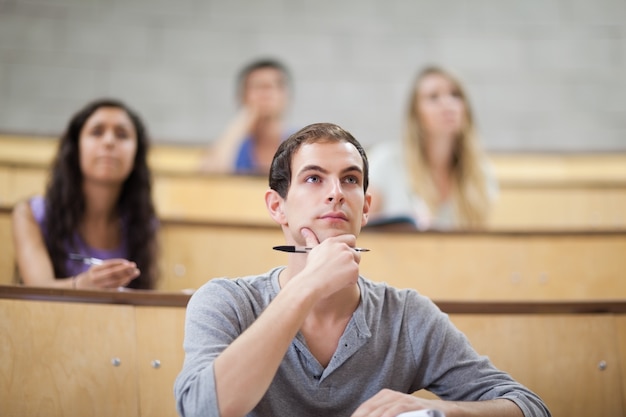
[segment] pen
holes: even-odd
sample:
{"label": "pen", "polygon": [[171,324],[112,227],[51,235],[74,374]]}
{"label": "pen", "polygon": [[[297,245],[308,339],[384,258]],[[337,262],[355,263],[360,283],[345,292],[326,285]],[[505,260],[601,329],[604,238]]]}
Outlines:
{"label": "pen", "polygon": [[69,259],[81,262],[88,265],[99,265],[103,263],[103,260],[98,258],[86,256],[87,255],[78,254],[74,253],[70,253],[69,255]]}
{"label": "pen", "polygon": [[[314,248],[309,247],[299,246],[291,246],[288,245],[284,246],[274,246],[273,249],[276,250],[285,252],[296,253],[306,253],[312,250]],[[355,248],[351,248],[358,252],[366,252],[370,249],[356,247]]]}

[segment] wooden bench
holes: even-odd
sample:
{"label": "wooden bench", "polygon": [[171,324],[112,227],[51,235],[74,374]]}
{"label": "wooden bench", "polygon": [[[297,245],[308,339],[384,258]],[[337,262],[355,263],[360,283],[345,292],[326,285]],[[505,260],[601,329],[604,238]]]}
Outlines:
{"label": "wooden bench", "polygon": [[[498,200],[491,215],[489,229],[494,230],[603,230],[626,229],[626,153],[620,154],[555,155],[547,154],[491,155],[500,188]],[[200,175],[197,171],[202,147],[155,144],[151,150],[149,162],[154,174],[154,198],[160,216],[164,219],[225,222],[238,224],[259,225],[271,225],[263,203],[263,194],[268,187],[266,178]],[[22,198],[43,192],[47,177],[49,164],[55,152],[56,140],[48,139],[0,135],[0,206],[11,207]]]}
{"label": "wooden bench", "polygon": [[[358,240],[359,246],[370,248],[370,252],[362,254],[361,273],[372,280],[383,280],[397,287],[413,288],[435,299],[466,300],[572,300],[626,298],[626,232],[524,232],[512,233],[496,232],[474,233],[416,233],[363,231]],[[270,249],[285,242],[279,227],[254,227],[232,226],[194,222],[164,222],[162,226],[162,265],[163,278],[159,288],[169,291],[198,287],[211,278],[222,276],[234,277],[263,272],[274,266],[286,263],[287,255]]]}
{"label": "wooden bench", "polygon": [[[71,415],[176,416],[173,393],[173,382],[183,364],[184,313],[189,294],[139,291],[80,291],[0,286],[0,339],[3,359],[0,363],[0,403],[4,416],[44,415],[52,417]],[[555,416],[585,417],[590,416],[621,416],[626,412],[626,362],[626,301],[558,302],[478,302],[437,301],[438,305],[465,334],[478,352],[488,356],[499,367],[542,397]]]}
{"label": "wooden bench", "polygon": [[[626,183],[626,152],[610,153],[535,153],[492,153],[488,155],[493,165],[499,182],[505,186],[514,185],[600,185],[617,185]],[[48,166],[55,154],[58,140],[54,137],[4,134],[0,134],[0,163],[10,163],[43,167]],[[169,143],[152,143],[149,162],[153,171],[161,173],[196,174],[204,147],[198,145],[181,145]]]}
{"label": "wooden bench", "polygon": [[172,295],[156,293],[77,292],[18,287],[0,288],[0,338],[2,342],[0,368],[0,408],[3,416],[172,416],[176,416],[172,382],[182,367],[183,356],[182,345],[186,296],[181,294]]}
{"label": "wooden bench", "polygon": [[[370,248],[370,252],[362,254],[361,273],[372,280],[383,280],[395,286],[415,289],[433,298],[456,300],[573,300],[626,298],[626,231],[566,232],[485,232],[463,233],[459,232],[439,233],[383,232],[365,230],[358,239],[359,245]],[[234,277],[264,272],[275,266],[287,263],[287,254],[270,249],[285,242],[279,226],[254,226],[172,220],[162,222],[160,233],[161,252],[159,265],[161,274],[158,290],[177,291],[189,288],[197,288],[210,279],[223,276]],[[0,210],[0,238],[5,242],[0,253],[0,274],[8,280],[14,270],[14,250],[12,246],[9,210]]]}

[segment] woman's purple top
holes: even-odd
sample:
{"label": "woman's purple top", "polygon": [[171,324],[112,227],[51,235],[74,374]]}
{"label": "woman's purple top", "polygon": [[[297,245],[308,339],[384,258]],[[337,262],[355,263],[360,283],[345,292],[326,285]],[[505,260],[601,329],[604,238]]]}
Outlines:
{"label": "woman's purple top", "polygon": [[[99,249],[91,247],[86,244],[78,233],[75,233],[74,240],[75,247],[71,247],[70,242],[66,242],[66,246],[69,252],[96,258],[103,259],[121,258],[128,259],[128,254],[126,242],[124,238],[120,247],[109,250]],[[45,233],[43,229],[43,223],[45,219],[45,199],[41,196],[37,196],[30,199],[29,204],[34,217],[38,224],[43,235]],[[74,276],[86,271],[91,267],[81,261],[68,259],[66,262],[66,273],[70,276]]]}

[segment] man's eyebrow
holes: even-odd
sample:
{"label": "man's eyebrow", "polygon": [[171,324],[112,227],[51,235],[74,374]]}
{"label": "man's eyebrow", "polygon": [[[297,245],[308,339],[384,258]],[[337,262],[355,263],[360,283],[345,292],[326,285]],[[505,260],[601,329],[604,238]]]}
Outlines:
{"label": "man's eyebrow", "polygon": [[[307,165],[302,168],[299,172],[299,174],[310,171],[314,171],[326,174],[329,171],[324,168],[318,165]],[[356,171],[362,175],[363,171],[361,167],[357,165],[352,165],[350,166],[345,168],[340,172],[345,173]]]}
{"label": "man's eyebrow", "polygon": [[363,174],[363,171],[361,167],[356,165],[352,165],[341,171],[345,173],[349,172],[356,171],[361,174]]}
{"label": "man's eyebrow", "polygon": [[318,165],[305,165],[299,172],[299,174],[309,171],[314,171],[323,173],[327,173],[328,171]]}

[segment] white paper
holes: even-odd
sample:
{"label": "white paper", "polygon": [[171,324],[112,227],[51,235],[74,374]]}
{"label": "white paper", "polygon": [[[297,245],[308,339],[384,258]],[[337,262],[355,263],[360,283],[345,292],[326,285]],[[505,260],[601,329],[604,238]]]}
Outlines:
{"label": "white paper", "polygon": [[436,410],[418,410],[416,411],[411,411],[402,413],[396,416],[397,417],[445,417],[445,414],[443,412]]}

